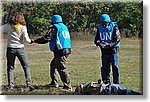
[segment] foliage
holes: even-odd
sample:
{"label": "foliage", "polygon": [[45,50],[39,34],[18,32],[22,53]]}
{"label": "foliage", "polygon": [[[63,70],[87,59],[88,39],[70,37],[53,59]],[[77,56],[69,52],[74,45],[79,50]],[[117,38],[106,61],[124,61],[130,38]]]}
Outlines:
{"label": "foliage", "polygon": [[131,2],[127,2],[123,3],[123,2],[118,3],[114,2],[110,3],[104,2],[84,2],[86,3],[79,2],[81,3],[73,2],[28,2],[30,3],[22,2],[2,2],[2,10],[3,18],[2,16],[3,23],[6,23],[11,12],[15,11],[19,11],[24,13],[27,22],[28,32],[31,34],[41,34],[46,31],[49,25],[49,21],[52,15],[54,14],[58,14],[62,16],[65,23],[69,28],[70,32],[76,32],[87,31],[92,33],[90,34],[95,34],[97,27],[99,23],[99,18],[100,14],[104,13],[108,13],[111,17],[112,21],[116,21],[119,22],[119,26],[121,30],[126,29],[131,32],[132,35],[129,36],[136,36],[140,35],[141,38],[143,34],[140,34],[144,31],[142,31],[143,27],[142,20],[143,13],[142,8],[143,10],[141,3],[135,2],[137,3]]}

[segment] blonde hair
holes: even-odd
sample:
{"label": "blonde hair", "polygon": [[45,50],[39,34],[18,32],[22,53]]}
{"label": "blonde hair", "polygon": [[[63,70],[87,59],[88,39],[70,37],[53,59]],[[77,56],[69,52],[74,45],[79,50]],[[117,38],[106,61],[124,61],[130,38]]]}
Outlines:
{"label": "blonde hair", "polygon": [[18,24],[18,23],[22,25],[26,25],[25,19],[23,14],[19,12],[14,12],[16,13],[12,13],[9,18],[9,23],[14,25]]}

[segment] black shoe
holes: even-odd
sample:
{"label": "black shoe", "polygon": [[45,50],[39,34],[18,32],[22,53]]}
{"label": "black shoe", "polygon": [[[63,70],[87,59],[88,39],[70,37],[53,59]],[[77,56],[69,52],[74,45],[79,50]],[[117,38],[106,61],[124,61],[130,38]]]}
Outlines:
{"label": "black shoe", "polygon": [[9,86],[8,85],[7,90],[9,90],[9,91],[14,89],[14,86]]}
{"label": "black shoe", "polygon": [[51,83],[46,86],[58,88],[60,86],[57,84]]}
{"label": "black shoe", "polygon": [[35,88],[31,85],[28,86],[29,91],[33,91]]}
{"label": "black shoe", "polygon": [[65,91],[72,91],[72,87],[69,87],[65,86],[60,90]]}

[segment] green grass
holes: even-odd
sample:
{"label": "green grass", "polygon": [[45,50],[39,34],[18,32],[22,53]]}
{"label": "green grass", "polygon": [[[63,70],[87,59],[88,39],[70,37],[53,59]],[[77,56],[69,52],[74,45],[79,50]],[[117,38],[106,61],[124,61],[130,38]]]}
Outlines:
{"label": "green grass", "polygon": [[[53,56],[52,52],[49,51],[49,47],[48,44],[42,45],[35,44],[29,45],[31,44],[25,44],[26,51],[28,56],[31,73],[33,84],[35,87],[37,89],[31,92],[25,90],[25,85],[26,87],[23,70],[17,58],[16,60],[15,69],[15,85],[18,87],[11,91],[7,91],[5,87],[6,87],[7,83],[6,64],[6,53],[5,55],[6,49],[6,44],[4,40],[3,44],[4,46],[3,61],[3,72],[2,70],[3,76],[3,94],[50,94],[54,92],[60,92],[57,94],[73,94],[71,93],[66,93],[62,92],[59,88],[49,88],[44,85],[48,84],[51,81],[49,73],[49,66],[51,59],[52,61]],[[81,41],[73,40],[72,43],[72,53],[68,58],[67,66],[69,71],[71,82],[74,90],[75,86],[79,83],[88,83],[94,81],[96,81],[101,78],[100,74],[101,58],[100,51],[99,47],[95,46],[92,40],[88,41]],[[143,70],[142,63],[142,40],[140,39],[122,39],[121,42],[121,47],[119,55],[119,61],[120,75],[121,85],[122,85],[128,88],[141,92],[143,92],[143,80],[142,74]],[[57,75],[60,86],[62,86],[63,85],[60,79],[59,75]]]}

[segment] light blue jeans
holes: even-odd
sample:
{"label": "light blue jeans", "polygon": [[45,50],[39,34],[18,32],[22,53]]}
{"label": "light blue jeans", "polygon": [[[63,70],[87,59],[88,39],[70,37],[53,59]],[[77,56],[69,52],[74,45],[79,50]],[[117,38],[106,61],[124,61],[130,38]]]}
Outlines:
{"label": "light blue jeans", "polygon": [[18,58],[23,68],[24,72],[27,85],[27,86],[32,84],[30,72],[30,69],[29,68],[27,55],[25,49],[26,48],[9,48],[8,46],[7,51],[7,68],[8,82],[8,86],[10,87],[14,87],[14,66],[16,57]]}
{"label": "light blue jeans", "polygon": [[103,95],[142,95],[142,93],[137,92],[131,89],[125,87],[118,84],[109,84],[104,88],[102,89],[100,93]]}

